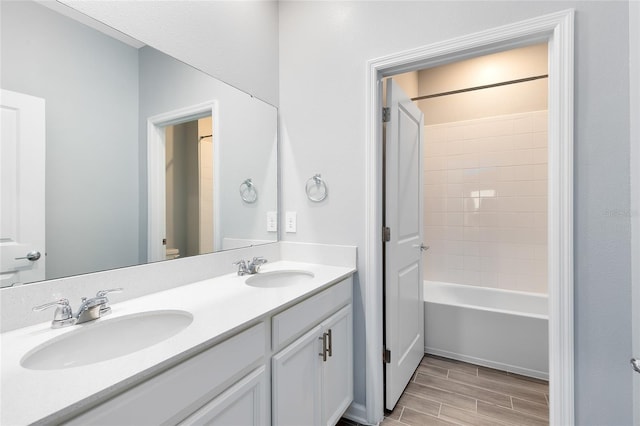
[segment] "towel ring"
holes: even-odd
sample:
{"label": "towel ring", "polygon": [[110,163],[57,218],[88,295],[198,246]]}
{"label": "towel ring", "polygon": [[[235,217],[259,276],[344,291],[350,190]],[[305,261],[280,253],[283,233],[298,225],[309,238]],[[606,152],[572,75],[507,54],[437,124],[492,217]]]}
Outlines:
{"label": "towel ring", "polygon": [[242,200],[247,203],[252,204],[257,201],[258,195],[257,190],[254,185],[251,178],[249,178],[244,181],[240,184],[239,190]]}
{"label": "towel ring", "polygon": [[316,202],[320,202],[327,198],[328,190],[325,181],[322,179],[320,174],[316,174],[307,180],[306,184],[305,189],[307,196],[311,201]]}

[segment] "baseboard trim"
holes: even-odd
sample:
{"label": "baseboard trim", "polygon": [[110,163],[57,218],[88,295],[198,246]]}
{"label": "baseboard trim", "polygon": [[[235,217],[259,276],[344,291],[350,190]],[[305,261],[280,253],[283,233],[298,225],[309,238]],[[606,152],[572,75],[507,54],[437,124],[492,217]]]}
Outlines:
{"label": "baseboard trim", "polygon": [[442,350],[435,348],[425,347],[424,349],[425,353],[470,363],[499,370],[544,380],[549,380],[549,372],[534,370],[512,365],[474,357]]}
{"label": "baseboard trim", "polygon": [[343,417],[356,422],[360,424],[366,425],[370,424],[366,417],[366,407],[362,404],[354,402],[348,407],[346,412],[343,415]]}

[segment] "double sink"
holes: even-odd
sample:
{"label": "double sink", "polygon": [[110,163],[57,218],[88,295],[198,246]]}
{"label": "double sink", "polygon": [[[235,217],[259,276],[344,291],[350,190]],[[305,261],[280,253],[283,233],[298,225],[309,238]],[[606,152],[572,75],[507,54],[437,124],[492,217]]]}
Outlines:
{"label": "double sink", "polygon": [[[76,326],[77,329],[51,339],[37,346],[25,354],[20,361],[22,367],[32,370],[56,370],[86,365],[109,360],[136,352],[166,340],[187,328],[193,321],[193,314],[184,310],[158,310],[126,315],[111,319],[94,321]],[[269,289],[287,287],[301,284],[315,278],[312,271],[287,269],[258,273],[250,276],[244,280],[244,284],[251,287]]]}

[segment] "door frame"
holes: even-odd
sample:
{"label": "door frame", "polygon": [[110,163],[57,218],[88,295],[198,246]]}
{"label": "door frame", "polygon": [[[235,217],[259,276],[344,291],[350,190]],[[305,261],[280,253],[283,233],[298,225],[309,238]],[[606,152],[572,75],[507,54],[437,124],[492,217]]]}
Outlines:
{"label": "door frame", "polygon": [[364,281],[368,285],[365,293],[366,353],[366,405],[364,414],[370,423],[382,421],[384,405],[382,342],[383,319],[382,222],[382,91],[381,78],[389,76],[542,42],[548,42],[549,60],[548,191],[548,240],[550,424],[574,424],[574,416],[573,233],[573,151],[574,9],[561,11],[371,60],[367,63],[366,122],[366,237],[364,259]]}
{"label": "door frame", "polygon": [[[640,264],[633,259],[640,259],[640,117],[640,79],[638,75],[640,71],[640,55],[638,51],[640,47],[640,3],[636,2],[629,2],[629,28],[630,38],[629,42],[630,76],[630,167],[631,180],[630,209],[629,215],[631,222],[631,256],[632,280],[631,284],[632,304],[632,356],[640,359]],[[632,372],[633,378],[633,401],[640,401],[640,377],[638,373]],[[635,403],[634,408],[634,425],[640,426],[640,404]]]}
{"label": "door frame", "polygon": [[[166,152],[165,127],[199,119],[210,115],[216,130],[212,132],[214,153],[219,151],[220,142],[218,101],[214,100],[151,116],[147,120],[147,219],[147,262],[163,260],[167,257],[163,252],[162,237],[166,232]],[[220,229],[219,176],[219,156],[214,155],[214,182],[213,186],[214,212],[214,230]],[[221,242],[217,242],[218,233],[214,233],[214,249],[221,247]]]}

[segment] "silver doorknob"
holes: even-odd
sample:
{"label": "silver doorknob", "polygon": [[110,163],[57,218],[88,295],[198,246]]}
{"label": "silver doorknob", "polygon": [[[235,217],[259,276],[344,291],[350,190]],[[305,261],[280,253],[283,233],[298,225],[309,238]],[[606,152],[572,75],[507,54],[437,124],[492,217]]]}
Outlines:
{"label": "silver doorknob", "polygon": [[631,364],[633,369],[637,372],[640,373],[640,360],[633,358],[630,361]]}
{"label": "silver doorknob", "polygon": [[30,261],[36,261],[40,259],[41,255],[42,254],[38,251],[32,251],[28,253],[27,254],[25,257],[21,257],[15,258],[15,260],[19,260],[26,259]]}
{"label": "silver doorknob", "polygon": [[415,248],[420,248],[421,251],[425,251],[429,249],[431,247],[429,246],[424,245],[424,243],[422,243],[419,245],[416,244],[412,246]]}

